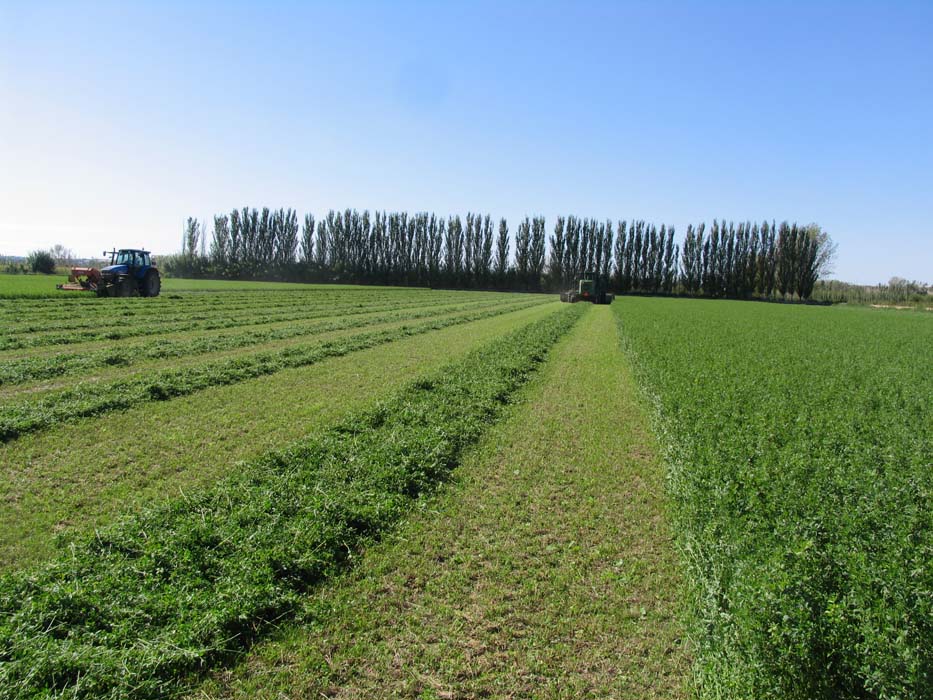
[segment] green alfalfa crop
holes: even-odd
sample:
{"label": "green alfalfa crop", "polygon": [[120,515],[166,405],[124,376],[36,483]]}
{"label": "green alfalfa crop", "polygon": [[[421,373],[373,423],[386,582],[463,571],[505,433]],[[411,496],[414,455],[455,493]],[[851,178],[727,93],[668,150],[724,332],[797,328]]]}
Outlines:
{"label": "green alfalfa crop", "polygon": [[700,698],[933,698],[933,445],[933,378],[921,359],[933,343],[933,318],[874,314],[866,310],[684,300],[632,299],[616,308],[625,347],[633,357],[640,379],[658,407],[660,436],[667,445],[673,511],[691,586],[695,677]]}
{"label": "green alfalfa crop", "polygon": [[337,427],[246,464],[216,486],[123,521],[38,568],[0,578],[0,698],[49,697],[163,697],[178,693],[188,674],[200,672],[233,651],[242,649],[270,626],[299,612],[305,592],[338,571],[359,548],[392,526],[457,465],[465,448],[478,438],[584,310],[572,305],[484,346],[456,364],[411,385],[373,409],[348,418]]}

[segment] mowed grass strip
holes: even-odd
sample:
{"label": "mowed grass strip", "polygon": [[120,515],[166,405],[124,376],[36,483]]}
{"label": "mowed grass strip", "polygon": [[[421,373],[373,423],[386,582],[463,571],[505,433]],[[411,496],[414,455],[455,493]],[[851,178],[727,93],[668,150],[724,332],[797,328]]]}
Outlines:
{"label": "mowed grass strip", "polygon": [[[314,299],[303,305],[300,301],[281,307],[264,307],[235,311],[217,307],[195,313],[152,318],[108,319],[102,324],[90,322],[82,330],[80,322],[71,327],[43,332],[23,332],[0,337],[0,349],[6,354],[18,350],[63,346],[79,345],[95,340],[114,341],[145,336],[151,336],[195,330],[215,330],[268,324],[277,322],[309,320],[381,309],[398,309],[424,305],[428,300],[417,298],[388,300],[383,303],[356,303],[345,301],[330,304]],[[451,297],[444,297],[436,301],[442,303]]]}
{"label": "mowed grass strip", "polygon": [[117,298],[96,300],[93,304],[76,305],[63,303],[59,300],[45,300],[40,303],[29,304],[21,300],[0,314],[0,319],[8,321],[7,330],[14,333],[89,327],[88,323],[146,320],[151,321],[174,321],[215,311],[221,307],[231,313],[252,310],[289,308],[302,300],[318,304],[341,302],[340,294],[318,293],[291,297],[271,296],[258,293],[237,298],[182,295],[161,296],[157,298]]}
{"label": "mowed grass strip", "polygon": [[683,698],[690,665],[677,615],[680,586],[672,535],[665,519],[664,471],[609,309],[593,306],[571,335],[556,346],[538,377],[523,391],[509,418],[494,428],[454,474],[455,483],[384,542],[369,549],[357,567],[340,584],[314,593],[305,624],[284,629],[277,638],[256,646],[235,669],[213,676],[192,698],[633,698]]}
{"label": "mowed grass strip", "polygon": [[334,576],[360,547],[380,537],[437,486],[459,462],[465,450],[500,417],[511,396],[533,375],[551,347],[579,319],[581,308],[568,307],[498,339],[438,373],[415,382],[371,410],[350,417],[335,428],[294,443],[244,465],[211,488],[139,514],[99,533],[40,568],[0,577],[0,697],[165,697],[176,693],[188,673],[197,673],[251,644],[267,628],[301,611],[308,589]]}
{"label": "mowed grass strip", "polygon": [[291,323],[287,325],[237,332],[206,335],[183,339],[158,339],[142,343],[122,344],[94,351],[73,352],[37,357],[24,357],[0,362],[0,386],[23,384],[32,381],[83,373],[102,367],[117,366],[125,367],[148,360],[192,356],[245,347],[328,332],[396,321],[411,320],[442,314],[490,307],[503,303],[494,301],[421,306],[406,310],[378,309],[362,314],[342,315],[338,318],[331,317],[307,323]]}
{"label": "mowed grass strip", "polygon": [[476,347],[557,311],[559,304],[551,303],[410,337],[348,355],[235,384],[215,387],[173,401],[146,403],[127,410],[65,424],[0,445],[0,569],[21,567],[53,555],[57,538],[63,545],[82,533],[104,525],[117,514],[200,488],[227,473],[238,462],[291,442],[368,405],[411,380],[457,360]]}
{"label": "mowed grass strip", "polygon": [[27,433],[47,428],[57,423],[131,407],[143,402],[167,400],[199,391],[211,386],[233,383],[295,367],[310,365],[327,358],[339,356],[409,336],[512,311],[525,306],[543,303],[538,299],[419,322],[386,329],[363,332],[336,339],[266,351],[247,353],[177,369],[163,369],[146,376],[131,376],[125,379],[93,384],[91,390],[81,385],[50,394],[38,399],[18,401],[0,406],[0,441],[8,441]]}
{"label": "mowed grass strip", "polygon": [[516,295],[510,299],[465,295],[461,297],[451,297],[390,302],[379,304],[356,304],[316,307],[310,303],[304,307],[297,305],[268,315],[265,309],[235,317],[222,308],[212,309],[198,314],[196,319],[175,325],[151,326],[146,319],[130,319],[119,327],[115,337],[101,328],[95,327],[91,332],[59,334],[65,340],[61,343],[46,344],[0,351],[0,363],[34,357],[48,357],[65,353],[87,353],[127,346],[147,345],[154,340],[173,339],[189,339],[200,336],[242,333],[293,324],[310,323],[345,317],[455,305],[507,303],[520,300]]}
{"label": "mowed grass strip", "polygon": [[400,305],[408,303],[441,303],[450,299],[492,299],[503,294],[416,290],[391,293],[373,293],[319,291],[303,293],[269,295],[258,292],[237,297],[196,295],[173,295],[155,298],[101,299],[93,305],[73,306],[52,299],[32,306],[23,301],[17,302],[5,312],[0,312],[0,322],[8,333],[14,334],[87,329],[120,323],[165,323],[211,317],[220,311],[233,316],[248,313],[267,313],[286,310],[315,308],[321,310],[370,306]]}
{"label": "mowed grass strip", "polygon": [[[297,323],[284,332],[285,337],[276,338],[277,333],[261,342],[245,346],[220,347],[206,352],[193,352],[178,356],[159,357],[158,348],[164,343],[171,346],[176,339],[169,337],[152,338],[142,346],[150,349],[156,358],[139,358],[134,362],[106,364],[75,377],[60,376],[18,384],[0,385],[0,415],[6,406],[19,404],[23,402],[38,404],[47,400],[53,401],[63,393],[79,393],[83,391],[95,392],[97,386],[132,380],[141,377],[151,377],[165,370],[179,371],[260,354],[284,353],[326,342],[331,343],[367,332],[386,332],[409,326],[421,319],[442,321],[485,310],[503,309],[508,312],[509,305],[501,304],[470,305],[453,307],[435,306],[410,313],[405,311],[372,315],[351,316],[339,321],[327,320],[314,322],[324,324],[316,332],[291,334],[300,327]],[[205,341],[209,345],[211,336],[189,336],[183,340]],[[516,304],[510,308],[521,308],[527,304]],[[277,326],[276,331],[287,327]]]}
{"label": "mowed grass strip", "polygon": [[[176,292],[203,293],[207,292],[214,293],[221,292],[232,295],[248,292],[275,292],[284,294],[314,290],[357,290],[358,286],[339,284],[326,284],[233,280],[190,279],[169,277],[162,277],[163,294]],[[37,299],[51,298],[60,299],[69,299],[71,303],[92,303],[95,299],[90,294],[62,292],[54,286],[67,281],[67,272],[63,270],[54,275],[23,275],[0,273],[0,300]],[[395,287],[372,286],[367,288],[380,291],[398,289]]]}

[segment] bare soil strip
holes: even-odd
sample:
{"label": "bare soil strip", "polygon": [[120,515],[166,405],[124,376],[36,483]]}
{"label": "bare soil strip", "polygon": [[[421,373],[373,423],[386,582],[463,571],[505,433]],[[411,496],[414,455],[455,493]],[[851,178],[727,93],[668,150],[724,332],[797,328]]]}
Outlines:
{"label": "bare soil strip", "polygon": [[666,522],[663,469],[608,307],[594,307],[552,354],[550,360],[506,421],[496,426],[458,472],[457,482],[396,534],[367,552],[353,572],[312,598],[307,622],[254,649],[239,666],[208,681],[196,697],[477,698],[684,698],[689,661],[677,615],[680,586],[671,535]]}

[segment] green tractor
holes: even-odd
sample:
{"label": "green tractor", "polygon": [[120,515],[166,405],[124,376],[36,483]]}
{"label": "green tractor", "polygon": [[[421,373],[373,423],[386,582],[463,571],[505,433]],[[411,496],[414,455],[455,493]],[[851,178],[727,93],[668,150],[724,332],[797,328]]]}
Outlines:
{"label": "green tractor", "polygon": [[587,301],[596,304],[611,304],[615,295],[607,290],[608,286],[606,279],[594,272],[586,272],[579,278],[574,288],[560,293],[560,300],[564,302],[573,303],[581,301]]}

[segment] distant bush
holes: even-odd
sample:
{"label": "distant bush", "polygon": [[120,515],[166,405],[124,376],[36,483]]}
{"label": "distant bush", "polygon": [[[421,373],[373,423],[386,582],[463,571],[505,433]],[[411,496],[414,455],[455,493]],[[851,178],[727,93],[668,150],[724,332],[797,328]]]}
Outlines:
{"label": "distant bush", "polygon": [[887,284],[869,285],[855,285],[836,280],[819,281],[814,290],[813,299],[837,303],[842,302],[853,304],[894,304],[927,305],[933,303],[933,286],[923,282],[907,280],[899,277],[892,277]]}
{"label": "distant bush", "polygon": [[44,274],[54,274],[56,265],[55,259],[49,251],[41,250],[31,251],[27,258],[27,263],[32,272]]}

